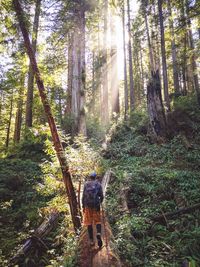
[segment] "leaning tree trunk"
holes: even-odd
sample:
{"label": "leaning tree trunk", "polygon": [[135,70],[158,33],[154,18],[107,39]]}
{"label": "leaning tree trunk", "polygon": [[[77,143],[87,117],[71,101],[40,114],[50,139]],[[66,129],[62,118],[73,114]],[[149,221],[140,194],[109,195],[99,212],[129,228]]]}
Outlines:
{"label": "leaning tree trunk", "polygon": [[44,110],[47,117],[52,136],[53,141],[58,160],[59,160],[62,172],[64,182],[67,193],[73,224],[76,232],[81,227],[80,216],[79,218],[77,200],[70,173],[68,163],[66,160],[63,148],[58,133],[54,119],[52,113],[51,108],[48,102],[47,96],[45,90],[43,81],[41,77],[35,57],[34,52],[31,45],[27,29],[26,28],[24,18],[23,11],[19,2],[19,0],[13,0],[14,8],[16,12],[19,23],[20,28],[24,39],[24,43],[31,63],[32,68],[40,94],[41,100],[43,104]]}
{"label": "leaning tree trunk", "polygon": [[47,236],[54,228],[58,222],[59,216],[60,214],[56,211],[55,211],[50,214],[34,232],[31,236],[26,239],[22,247],[18,250],[14,256],[10,261],[10,265],[8,266],[19,266],[20,262],[22,261],[24,257],[28,257],[27,256],[30,252],[32,248],[38,244],[42,244],[43,247],[47,248],[45,242],[44,244],[43,238]]}
{"label": "leaning tree trunk", "polygon": [[167,133],[167,128],[166,121],[163,104],[162,102],[161,91],[160,79],[158,70],[157,69],[156,73],[152,72],[152,79],[147,86],[147,103],[148,111],[150,122],[150,135],[152,138],[152,140],[160,142],[165,140]]}
{"label": "leaning tree trunk", "polygon": [[[26,108],[25,125],[28,127],[32,127],[32,113],[33,99],[34,81],[34,74],[30,63],[29,65],[28,80],[27,100],[26,104]],[[35,55],[36,51],[36,48],[38,31],[39,23],[39,19],[41,7],[41,0],[37,0],[36,3],[35,14],[33,26],[32,41],[32,46],[33,52]]]}

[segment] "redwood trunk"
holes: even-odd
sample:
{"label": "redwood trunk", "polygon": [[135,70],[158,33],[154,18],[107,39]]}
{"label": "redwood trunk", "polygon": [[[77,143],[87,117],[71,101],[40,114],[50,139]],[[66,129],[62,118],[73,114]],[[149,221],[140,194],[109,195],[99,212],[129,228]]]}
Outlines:
{"label": "redwood trunk", "polygon": [[78,212],[78,206],[75,191],[72,182],[71,175],[69,171],[69,167],[65,157],[65,155],[58,133],[54,119],[52,113],[50,105],[49,105],[45,90],[43,81],[40,74],[35,57],[34,52],[32,48],[24,20],[23,11],[20,5],[19,0],[13,0],[14,6],[18,19],[21,31],[24,39],[24,43],[31,63],[32,68],[40,94],[41,100],[43,104],[44,110],[47,117],[52,136],[53,141],[55,150],[57,154],[58,160],[59,160],[63,176],[63,179],[67,193],[73,224],[76,231],[81,227],[81,224]]}
{"label": "redwood trunk", "polygon": [[128,98],[128,90],[127,73],[127,65],[126,52],[126,48],[125,31],[125,13],[124,0],[123,1],[122,18],[123,34],[123,43],[124,59],[124,98],[125,106],[124,104],[125,110],[125,119],[127,119],[127,115],[129,107]]}
{"label": "redwood trunk", "polygon": [[103,50],[103,57],[102,76],[102,87],[101,106],[101,110],[102,124],[107,127],[109,119],[108,100],[108,72],[107,53],[107,28],[108,20],[107,22],[108,10],[108,0],[105,0],[104,13],[104,31]]}
{"label": "redwood trunk", "polygon": [[13,109],[13,92],[12,90],[12,94],[10,102],[10,108],[9,117],[7,130],[6,139],[6,143],[5,145],[7,149],[9,145],[10,133],[11,124]]}
{"label": "redwood trunk", "polygon": [[178,63],[177,65],[177,54],[175,40],[174,26],[172,16],[171,5],[170,0],[167,1],[168,6],[169,18],[169,23],[171,34],[171,43],[172,57],[173,69],[173,73],[174,87],[175,93],[179,94],[180,93],[179,82]]}
{"label": "redwood trunk", "polygon": [[79,75],[80,87],[79,91],[80,95],[80,106],[79,115],[78,130],[79,134],[81,134],[85,136],[87,135],[86,130],[85,110],[84,108],[85,100],[86,75],[85,56],[85,9],[84,5],[80,4],[80,9],[79,13],[80,21],[79,19],[80,27],[80,35],[79,33],[80,41],[79,43],[80,47],[80,54]]}
{"label": "redwood trunk", "polygon": [[15,122],[14,139],[14,143],[19,143],[20,139],[21,132],[22,118],[23,99],[24,95],[24,77],[21,78],[19,93],[18,98],[17,109]]}
{"label": "redwood trunk", "polygon": [[162,61],[163,77],[164,95],[164,99],[166,104],[167,110],[168,111],[170,111],[170,103],[168,89],[168,76],[167,71],[166,54],[165,43],[164,28],[163,17],[162,6],[163,0],[158,0],[158,4],[159,16],[160,25],[161,43]]}
{"label": "redwood trunk", "polygon": [[134,88],[133,75],[133,71],[132,54],[131,39],[131,35],[130,18],[130,4],[129,0],[127,0],[127,4],[128,10],[127,9],[128,21],[128,29],[129,39],[128,43],[129,65],[129,78],[130,94],[130,107],[131,111],[133,111],[135,107],[135,95]]}
{"label": "redwood trunk", "polygon": [[114,18],[111,14],[110,22],[111,36],[111,49],[110,54],[111,62],[110,67],[111,65],[111,93],[112,115],[116,115],[119,114],[120,110],[119,99],[119,89],[118,78],[117,59],[117,48],[115,34],[116,32],[115,27]]}
{"label": "redwood trunk", "polygon": [[152,79],[147,86],[147,101],[148,111],[150,122],[150,133],[154,140],[159,141],[163,141],[166,137],[167,130],[166,121],[163,104],[162,101],[161,92],[160,79],[158,69],[156,73],[152,73]]}
{"label": "redwood trunk", "polygon": [[[32,127],[32,113],[33,99],[34,81],[34,74],[30,63],[29,65],[28,80],[27,100],[26,105],[26,110],[25,125],[28,127]],[[34,55],[35,55],[36,51],[37,37],[38,34],[39,20],[41,5],[41,0],[37,0],[36,3],[35,14],[33,27],[32,40],[32,47]]]}
{"label": "redwood trunk", "polygon": [[152,71],[154,72],[156,71],[154,59],[153,55],[153,51],[150,38],[149,30],[148,21],[147,17],[146,10],[144,10],[145,24],[147,36],[148,43],[149,53],[149,62],[151,73]]}

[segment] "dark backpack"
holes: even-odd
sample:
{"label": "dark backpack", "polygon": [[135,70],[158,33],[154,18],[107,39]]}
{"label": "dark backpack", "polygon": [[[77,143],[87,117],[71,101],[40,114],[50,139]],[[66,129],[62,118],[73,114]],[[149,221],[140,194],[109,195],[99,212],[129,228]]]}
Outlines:
{"label": "dark backpack", "polygon": [[84,204],[86,207],[93,208],[98,208],[100,204],[100,200],[98,195],[99,191],[99,186],[98,182],[95,182],[91,181],[93,182],[88,182],[85,184],[84,195]]}

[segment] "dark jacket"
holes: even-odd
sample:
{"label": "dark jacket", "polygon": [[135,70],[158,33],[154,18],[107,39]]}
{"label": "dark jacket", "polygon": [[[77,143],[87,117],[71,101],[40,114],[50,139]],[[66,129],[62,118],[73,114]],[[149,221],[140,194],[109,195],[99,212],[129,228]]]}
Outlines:
{"label": "dark jacket", "polygon": [[95,185],[96,185],[97,189],[97,196],[99,199],[99,203],[96,207],[95,206],[96,210],[100,210],[100,205],[103,201],[104,198],[101,184],[96,180],[91,180],[87,181],[84,185],[84,187],[82,197],[82,206],[83,208],[88,207],[86,201],[86,187],[87,187],[89,183],[91,183]]}

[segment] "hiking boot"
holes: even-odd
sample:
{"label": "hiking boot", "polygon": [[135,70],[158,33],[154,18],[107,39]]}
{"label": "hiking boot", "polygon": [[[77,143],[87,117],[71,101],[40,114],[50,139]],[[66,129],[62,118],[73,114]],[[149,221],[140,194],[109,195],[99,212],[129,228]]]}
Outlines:
{"label": "hiking boot", "polygon": [[94,246],[95,244],[96,243],[92,240],[90,240],[90,246]]}
{"label": "hiking boot", "polygon": [[101,234],[97,234],[96,238],[97,236],[97,240],[99,248],[101,248],[103,244],[101,237]]}

